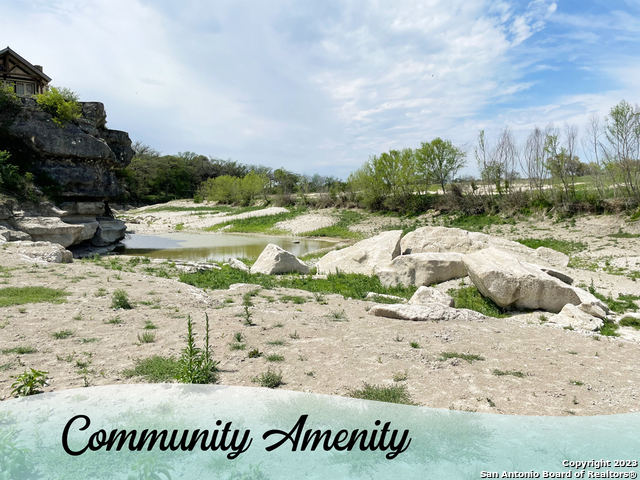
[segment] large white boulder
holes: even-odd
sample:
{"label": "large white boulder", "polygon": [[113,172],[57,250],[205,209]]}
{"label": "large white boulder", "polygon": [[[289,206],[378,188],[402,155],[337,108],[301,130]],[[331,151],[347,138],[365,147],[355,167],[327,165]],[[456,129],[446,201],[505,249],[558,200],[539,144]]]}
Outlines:
{"label": "large white boulder", "polygon": [[303,274],[309,274],[309,267],[298,259],[291,253],[274,244],[268,244],[262,252],[250,270],[252,274],[259,273],[270,275],[275,274],[292,273],[297,272]]}
{"label": "large white boulder", "polygon": [[400,254],[400,242],[402,235],[402,230],[395,230],[386,232],[359,242],[347,248],[335,251],[329,252],[318,261],[317,266],[317,270],[318,274],[328,274],[340,272],[345,273],[354,273],[368,275],[375,275],[375,269],[388,264]]}
{"label": "large white boulder", "polygon": [[467,276],[466,269],[462,261],[462,254],[458,253],[428,253],[402,255],[395,257],[391,263],[381,268],[377,268],[373,271],[380,279],[381,284],[386,287],[399,285],[408,286],[412,285],[421,286],[427,286],[449,280]]}
{"label": "large white boulder", "polygon": [[434,303],[429,305],[404,305],[400,304],[384,305],[377,305],[371,308],[368,313],[371,315],[397,319],[416,321],[454,321],[485,320],[485,316],[477,312],[465,309],[456,309],[438,303]]}
{"label": "large white boulder", "polygon": [[21,217],[13,220],[16,228],[30,235],[32,239],[37,242],[42,241],[56,243],[66,247],[79,242],[84,231],[83,225],[76,225],[65,223],[58,217]]}
{"label": "large white boulder", "polygon": [[556,278],[543,272],[539,267],[521,261],[511,254],[493,247],[489,247],[480,251],[465,255],[463,261],[471,280],[481,293],[492,300],[501,307],[506,307],[530,309],[540,309],[556,313],[561,311],[566,304],[579,305],[583,303],[592,303],[607,311],[606,306],[586,291],[570,286]]}
{"label": "large white boulder", "polygon": [[455,307],[455,302],[453,298],[447,294],[439,291],[431,287],[421,286],[414,294],[409,301],[409,304],[424,305],[429,305],[435,303],[450,307]]}
{"label": "large white boulder", "polygon": [[402,239],[401,250],[403,255],[427,252],[447,252],[470,253],[494,246],[502,250],[517,254],[521,256],[526,256],[531,260],[541,260],[546,263],[558,266],[566,266],[569,260],[568,256],[545,247],[541,247],[535,250],[516,242],[478,232],[470,232],[458,228],[436,227],[429,226],[419,228],[409,233]]}
{"label": "large white boulder", "polygon": [[73,262],[73,254],[57,243],[53,243],[44,241],[33,242],[29,241],[19,241],[14,243],[17,246],[20,257],[28,261],[38,263],[69,263]]}
{"label": "large white boulder", "polygon": [[250,270],[248,266],[243,262],[239,260],[234,257],[230,257],[227,262],[230,267],[236,269],[246,272],[250,272]]}

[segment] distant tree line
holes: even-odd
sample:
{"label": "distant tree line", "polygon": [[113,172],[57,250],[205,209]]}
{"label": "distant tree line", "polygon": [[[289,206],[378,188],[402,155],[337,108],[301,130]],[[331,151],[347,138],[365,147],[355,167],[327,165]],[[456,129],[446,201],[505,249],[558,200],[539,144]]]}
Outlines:
{"label": "distant tree line", "polygon": [[[296,174],[283,168],[275,169],[186,152],[175,155],[164,155],[141,143],[134,144],[135,155],[130,165],[121,174],[131,199],[143,202],[164,201],[175,198],[197,198],[233,204],[250,204],[258,199],[283,204],[301,202],[318,205],[355,205],[378,211],[385,210],[408,213],[418,213],[434,208],[474,214],[489,210],[526,209],[532,206],[591,206],[601,208],[605,200],[618,199],[630,207],[640,204],[640,108],[623,100],[602,120],[592,115],[579,144],[579,128],[574,125],[535,127],[521,146],[507,126],[494,141],[487,140],[484,130],[480,131],[473,151],[479,174],[478,178],[457,176],[461,169],[467,165],[467,151],[440,137],[422,144],[416,149],[406,148],[373,155],[345,181],[332,176]],[[321,194],[324,202],[312,201],[306,195]],[[586,158],[582,161],[577,154],[580,145]]]}

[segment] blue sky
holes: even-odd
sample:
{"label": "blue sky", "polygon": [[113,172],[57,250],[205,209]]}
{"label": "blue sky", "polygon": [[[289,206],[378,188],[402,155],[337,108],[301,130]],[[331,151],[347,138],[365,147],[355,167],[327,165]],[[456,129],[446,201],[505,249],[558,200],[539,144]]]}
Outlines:
{"label": "blue sky", "polygon": [[320,0],[181,0],[1,0],[0,17],[5,19],[0,39],[32,63],[43,65],[54,86],[70,87],[85,101],[103,101],[108,112],[108,125],[167,154],[188,151],[306,173],[346,176],[371,156],[393,148],[414,147],[439,136],[468,149],[469,173],[476,173],[473,149],[480,128],[491,140],[507,125],[521,143],[534,126],[574,124],[583,129],[591,113],[603,116],[623,98],[633,104],[640,101],[640,0],[497,0]]}

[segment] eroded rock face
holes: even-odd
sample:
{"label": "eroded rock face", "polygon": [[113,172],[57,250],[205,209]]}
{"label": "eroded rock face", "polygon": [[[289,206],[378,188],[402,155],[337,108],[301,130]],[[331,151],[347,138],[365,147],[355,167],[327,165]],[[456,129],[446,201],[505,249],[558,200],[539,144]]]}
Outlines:
{"label": "eroded rock face", "polygon": [[268,275],[290,273],[294,273],[309,274],[309,267],[298,259],[291,253],[274,244],[268,244],[262,252],[250,270],[252,274],[259,273]]}
{"label": "eroded rock face", "polygon": [[460,321],[485,320],[485,316],[477,312],[465,309],[456,309],[437,303],[433,303],[428,305],[404,305],[400,304],[390,305],[377,305],[371,308],[368,313],[371,315],[397,319],[416,321]]}
{"label": "eroded rock face", "polygon": [[318,274],[329,274],[338,272],[347,273],[354,273],[366,275],[374,275],[376,268],[388,264],[400,254],[400,242],[402,235],[402,230],[395,230],[386,232],[362,241],[344,249],[330,252],[320,259],[317,264],[317,268]]}
{"label": "eroded rock face", "polygon": [[56,243],[65,247],[72,245],[81,241],[80,239],[84,230],[84,226],[65,223],[58,217],[21,217],[13,220],[12,224],[18,229],[29,234],[34,241],[40,241]]}
{"label": "eroded rock face", "polygon": [[458,228],[436,227],[426,226],[409,233],[402,239],[401,247],[403,255],[430,252],[456,252],[466,254],[492,247],[505,251],[525,256],[530,260],[538,259],[556,266],[566,266],[569,260],[568,256],[550,249],[543,247],[534,250],[517,242],[477,232],[469,232]]}
{"label": "eroded rock face", "polygon": [[134,155],[128,133],[105,128],[106,116],[103,104],[96,102],[81,102],[83,117],[76,122],[70,122],[61,127],[54,123],[51,116],[40,109],[34,99],[24,97],[22,107],[15,116],[12,112],[0,112],[0,150],[8,150],[14,157],[30,165],[30,170],[38,177],[55,181],[61,188],[61,195],[65,197],[78,197],[102,199],[119,195],[121,190],[117,183],[114,171],[126,167]]}
{"label": "eroded rock face", "polygon": [[100,247],[114,243],[124,238],[126,229],[126,224],[120,220],[103,217],[98,217],[97,219],[98,226],[95,234],[90,241],[92,245]]}
{"label": "eroded rock face", "polygon": [[381,284],[386,287],[399,285],[408,286],[412,285],[421,286],[427,286],[457,278],[461,278],[467,275],[466,269],[462,261],[462,253],[436,253],[430,252],[396,256],[390,264],[382,268],[377,268],[373,271],[380,279]]}
{"label": "eroded rock face", "polygon": [[535,310],[539,309],[555,313],[560,312],[566,304],[579,305],[582,301],[579,290],[545,273],[537,267],[523,262],[509,253],[491,247],[464,256],[463,261],[471,279],[482,295],[489,298],[501,307],[522,308]]}

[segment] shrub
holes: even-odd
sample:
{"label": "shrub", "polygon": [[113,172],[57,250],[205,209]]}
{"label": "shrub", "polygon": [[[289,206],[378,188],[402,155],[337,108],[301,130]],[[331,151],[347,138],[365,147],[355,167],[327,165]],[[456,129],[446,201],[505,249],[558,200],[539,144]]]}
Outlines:
{"label": "shrub", "polygon": [[121,289],[117,289],[112,296],[112,303],[111,307],[114,309],[132,309],[133,307],[129,301],[127,292]]}
{"label": "shrub", "polygon": [[21,104],[20,100],[17,94],[16,94],[12,85],[7,84],[0,82],[0,110],[7,111],[16,110]]}
{"label": "shrub", "polygon": [[268,388],[276,388],[283,384],[282,377],[282,373],[277,373],[268,368],[267,372],[264,372],[256,378],[255,376],[252,380],[260,385],[260,386]]}
{"label": "shrub", "polygon": [[81,117],[82,108],[78,101],[78,96],[73,92],[66,88],[60,88],[52,87],[50,90],[42,94],[35,95],[36,101],[42,110],[52,115],[54,123],[62,127],[67,123]]}

